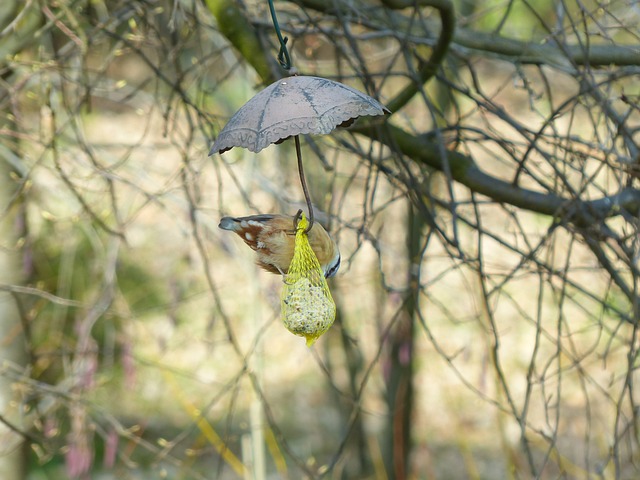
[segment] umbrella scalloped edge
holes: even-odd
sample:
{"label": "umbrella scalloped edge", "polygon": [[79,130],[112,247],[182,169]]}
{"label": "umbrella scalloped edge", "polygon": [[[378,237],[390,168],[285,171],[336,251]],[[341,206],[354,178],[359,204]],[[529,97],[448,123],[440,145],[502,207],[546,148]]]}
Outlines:
{"label": "umbrella scalloped edge", "polygon": [[234,147],[244,147],[252,152],[257,153],[271,144],[279,143],[295,135],[315,134],[322,135],[331,133],[335,128],[363,116],[373,116],[382,115],[389,112],[385,107],[376,108],[372,107],[354,114],[353,110],[345,111],[338,106],[331,110],[320,117],[295,119],[272,125],[260,131],[248,128],[244,129],[237,128],[232,132],[226,133],[223,138],[219,138],[213,145],[209,154],[223,153]]}

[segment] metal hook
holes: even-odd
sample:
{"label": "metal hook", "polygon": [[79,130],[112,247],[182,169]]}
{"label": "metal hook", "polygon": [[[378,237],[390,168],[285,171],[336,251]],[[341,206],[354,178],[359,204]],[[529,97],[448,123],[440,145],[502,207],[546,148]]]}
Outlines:
{"label": "metal hook", "polygon": [[275,9],[273,5],[273,0],[268,0],[271,15],[273,24],[280,44],[280,48],[277,59],[284,70],[290,70],[292,66],[290,55],[286,46],[288,40],[288,36],[283,38],[277,19]]}
{"label": "metal hook", "polygon": [[302,217],[303,211],[302,209],[299,209],[294,217],[293,222],[293,227],[294,233],[297,232],[298,228],[298,225]]}

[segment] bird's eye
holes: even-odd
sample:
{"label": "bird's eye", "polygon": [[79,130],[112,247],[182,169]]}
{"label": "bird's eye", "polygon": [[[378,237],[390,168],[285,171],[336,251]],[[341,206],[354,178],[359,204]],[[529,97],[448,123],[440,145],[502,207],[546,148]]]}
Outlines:
{"label": "bird's eye", "polygon": [[341,258],[342,257],[338,256],[337,262],[329,268],[326,274],[325,275],[326,278],[330,278],[336,275],[337,271],[338,271],[340,266]]}

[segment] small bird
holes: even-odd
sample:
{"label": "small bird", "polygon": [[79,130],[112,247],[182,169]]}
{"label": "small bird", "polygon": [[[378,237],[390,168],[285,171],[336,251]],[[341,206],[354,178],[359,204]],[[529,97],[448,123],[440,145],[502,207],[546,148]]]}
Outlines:
{"label": "small bird", "polygon": [[[234,232],[243,239],[246,244],[258,254],[257,264],[264,269],[272,273],[283,275],[287,273],[293,256],[295,236],[294,223],[295,217],[281,214],[261,214],[244,217],[224,217],[220,220],[219,228]],[[326,278],[333,277],[339,269],[341,257],[337,245],[322,226],[316,222],[308,233],[308,239],[311,247],[315,253]]]}

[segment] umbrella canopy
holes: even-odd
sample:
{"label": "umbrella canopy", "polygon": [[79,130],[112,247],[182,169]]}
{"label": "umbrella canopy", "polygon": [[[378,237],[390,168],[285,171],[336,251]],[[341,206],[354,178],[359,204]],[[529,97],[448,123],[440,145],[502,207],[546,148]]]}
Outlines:
{"label": "umbrella canopy", "polygon": [[300,134],[327,134],[339,126],[348,126],[352,121],[361,116],[383,115],[390,112],[375,99],[349,86],[323,78],[311,76],[291,76],[275,82],[253,97],[234,114],[218,136],[209,154],[226,152],[236,146],[246,148],[256,153],[269,145]]}

